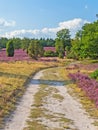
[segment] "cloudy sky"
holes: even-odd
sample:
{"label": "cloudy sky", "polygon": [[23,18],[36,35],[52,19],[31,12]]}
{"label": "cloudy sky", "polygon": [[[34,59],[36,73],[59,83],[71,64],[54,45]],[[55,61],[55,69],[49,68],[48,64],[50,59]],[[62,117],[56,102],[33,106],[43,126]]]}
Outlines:
{"label": "cloudy sky", "polygon": [[8,37],[6,38],[18,37],[23,38],[21,37],[37,38],[44,37],[42,38],[47,38],[47,37],[51,38],[55,38],[57,31],[62,30],[60,29],[68,28],[70,31],[72,38],[78,29],[79,30],[83,24],[87,23],[88,22],[92,22],[97,20],[96,14],[98,13],[98,0],[0,0],[0,37]]}

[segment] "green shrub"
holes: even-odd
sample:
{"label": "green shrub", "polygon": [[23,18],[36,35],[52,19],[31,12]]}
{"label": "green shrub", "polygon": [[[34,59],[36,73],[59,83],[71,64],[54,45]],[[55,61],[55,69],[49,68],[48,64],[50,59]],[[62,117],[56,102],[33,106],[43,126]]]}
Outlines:
{"label": "green shrub", "polygon": [[98,79],[98,69],[96,70],[92,73],[90,75],[91,78]]}
{"label": "green shrub", "polygon": [[50,51],[45,51],[44,54],[45,57],[54,57],[58,56],[56,52]]}
{"label": "green shrub", "polygon": [[63,52],[59,52],[59,58],[63,59],[64,57],[64,56]]}
{"label": "green shrub", "polygon": [[12,40],[11,40],[7,42],[6,49],[7,56],[12,57],[14,56],[14,46]]}

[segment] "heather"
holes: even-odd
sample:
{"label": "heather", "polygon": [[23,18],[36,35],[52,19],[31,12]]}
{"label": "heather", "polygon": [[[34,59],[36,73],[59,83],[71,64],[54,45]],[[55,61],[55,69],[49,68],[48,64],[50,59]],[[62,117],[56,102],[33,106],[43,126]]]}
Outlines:
{"label": "heather", "polygon": [[98,69],[98,63],[94,62],[96,63],[86,63],[89,61],[86,60],[85,62],[86,64],[83,63],[79,64],[79,66],[82,70],[93,71],[97,69]]}
{"label": "heather", "polygon": [[11,61],[29,61],[33,59],[29,59],[31,58],[27,55],[26,51],[21,50],[23,49],[16,49],[14,53],[14,56],[12,57],[8,57],[6,53],[6,49],[2,49],[1,51],[0,49],[0,61],[8,61],[6,62]]}
{"label": "heather", "polygon": [[79,72],[75,73],[70,73],[69,76],[73,81],[77,83],[78,87],[79,87],[85,92],[86,96],[88,96],[95,104],[98,109],[98,82],[96,80],[92,79],[86,75]]}

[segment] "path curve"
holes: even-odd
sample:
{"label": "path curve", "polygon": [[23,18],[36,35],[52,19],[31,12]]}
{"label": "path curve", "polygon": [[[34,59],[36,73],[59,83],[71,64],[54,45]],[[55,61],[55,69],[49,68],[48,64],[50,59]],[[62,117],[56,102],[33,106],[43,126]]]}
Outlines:
{"label": "path curve", "polygon": [[[4,129],[0,129],[1,130],[23,130],[23,129],[26,125],[26,121],[28,118],[30,114],[30,111],[32,107],[31,107],[34,101],[34,97],[33,99],[35,93],[37,92],[39,85],[39,80],[42,75],[42,71],[41,71],[37,73],[33,78],[29,84],[27,89],[26,90],[25,94],[23,96],[16,107],[17,107],[17,108],[13,114],[12,114],[10,118],[6,119],[6,121]],[[36,78],[37,80],[35,80]],[[34,82],[36,81],[36,83]]]}
{"label": "path curve", "polygon": [[[57,104],[51,97],[47,98],[47,104],[44,104],[44,108],[45,107],[49,110],[53,112],[53,111],[56,112],[56,111],[60,113],[61,111],[61,114],[65,114],[65,116],[69,119],[70,119],[74,122],[75,128],[77,128],[79,130],[97,130],[95,126],[92,124],[94,120],[89,118],[85,111],[82,107],[82,105],[77,101],[69,94],[68,95],[67,89],[63,84],[56,82],[58,83],[49,87],[55,87],[59,90],[59,94],[61,94],[64,98],[65,99],[61,102]],[[39,80],[40,78],[43,74],[43,71],[40,71],[35,75],[28,86],[27,90],[26,91],[18,105],[16,110],[9,119],[7,119],[4,129],[1,130],[23,130],[24,127],[26,127],[26,121],[28,118],[30,114],[31,107],[34,102],[34,98],[33,98],[35,94],[39,89],[39,84],[40,84]],[[50,71],[52,73],[48,68],[46,71]],[[52,69],[56,71],[56,69],[53,69],[52,67]],[[45,74],[45,70],[44,72]],[[52,72],[54,73],[54,71]],[[44,122],[45,124],[45,121]]]}

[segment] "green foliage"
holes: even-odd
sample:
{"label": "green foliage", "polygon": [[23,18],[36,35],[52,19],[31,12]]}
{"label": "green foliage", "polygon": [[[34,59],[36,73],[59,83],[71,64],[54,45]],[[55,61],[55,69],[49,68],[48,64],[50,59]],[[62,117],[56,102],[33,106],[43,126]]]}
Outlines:
{"label": "green foliage", "polygon": [[8,41],[8,39],[6,38],[0,38],[0,48],[6,48],[6,44]]}
{"label": "green foliage", "polygon": [[91,78],[98,79],[98,69],[96,70],[92,73],[90,75]]}
{"label": "green foliage", "polygon": [[77,59],[83,59],[87,58],[96,59],[98,56],[98,21],[96,22],[85,24],[82,28],[82,30],[79,30],[76,34],[75,39],[72,40],[74,41],[71,41],[72,46],[70,52],[69,56],[70,55]]}
{"label": "green foliage", "polygon": [[64,56],[65,51],[67,48],[67,54],[70,50],[71,46],[70,34],[68,33],[70,33],[68,29],[63,29],[59,31],[58,31],[56,35],[57,35],[56,42],[55,43],[56,51],[58,54],[59,58],[63,58]]}
{"label": "green foliage", "polygon": [[6,48],[7,56],[12,57],[14,56],[14,46],[12,40],[11,40],[7,42]]}
{"label": "green foliage", "polygon": [[55,40],[51,39],[52,38],[48,39],[50,38],[44,39],[45,38],[40,38],[39,43],[40,41],[40,44],[44,47],[50,47],[48,46],[54,47],[55,45]]}
{"label": "green foliage", "polygon": [[39,56],[40,58],[42,56],[44,51],[42,46],[41,45],[38,40],[32,40],[28,48],[28,53],[31,58],[32,56],[32,58],[37,60]]}
{"label": "green foliage", "polygon": [[51,51],[45,51],[44,54],[45,57],[55,57],[59,55],[55,52]]}
{"label": "green foliage", "polygon": [[62,52],[59,53],[59,58],[63,58],[62,59],[64,58],[64,53]]}
{"label": "green foliage", "polygon": [[22,43],[21,46],[22,49],[27,51],[28,53],[28,48],[30,43],[30,39],[26,38],[23,38],[21,42]]}
{"label": "green foliage", "polygon": [[14,49],[20,49],[21,47],[21,39],[19,38],[14,38],[10,39],[12,40],[14,47]]}
{"label": "green foliage", "polygon": [[56,38],[55,48],[56,46],[56,51],[59,57],[59,58],[63,58],[64,56],[64,44],[63,40],[57,39]]}
{"label": "green foliage", "polygon": [[63,29],[59,31],[58,31],[56,35],[57,35],[57,39],[61,40],[62,42],[63,40],[64,49],[65,51],[66,46],[71,46],[70,32],[69,29]]}

